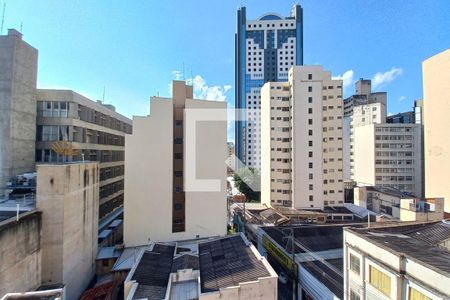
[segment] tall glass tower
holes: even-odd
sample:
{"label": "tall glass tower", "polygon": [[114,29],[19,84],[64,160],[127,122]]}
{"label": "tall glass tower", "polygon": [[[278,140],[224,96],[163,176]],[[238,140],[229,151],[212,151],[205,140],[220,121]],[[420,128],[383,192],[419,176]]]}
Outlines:
{"label": "tall glass tower", "polygon": [[259,112],[261,105],[260,90],[265,82],[288,81],[288,70],[292,65],[303,65],[303,11],[301,5],[294,5],[289,16],[285,17],[272,13],[265,14],[256,20],[246,20],[246,7],[239,8],[237,12],[237,32],[235,36],[235,82],[236,90],[235,101],[236,113],[235,136],[235,154],[246,166],[260,169],[260,117]]}

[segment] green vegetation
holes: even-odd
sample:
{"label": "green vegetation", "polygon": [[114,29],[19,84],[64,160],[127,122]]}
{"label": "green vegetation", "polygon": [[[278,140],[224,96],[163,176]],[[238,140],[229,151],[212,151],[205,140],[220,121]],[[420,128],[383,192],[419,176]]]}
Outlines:
{"label": "green vegetation", "polygon": [[245,167],[240,169],[235,172],[234,177],[235,186],[240,192],[246,196],[248,202],[260,202],[261,193],[260,192],[260,175],[256,169],[247,167]]}

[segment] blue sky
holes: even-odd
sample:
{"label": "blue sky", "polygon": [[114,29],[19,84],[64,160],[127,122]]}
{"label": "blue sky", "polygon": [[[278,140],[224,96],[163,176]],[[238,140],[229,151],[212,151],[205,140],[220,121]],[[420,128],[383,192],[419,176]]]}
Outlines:
{"label": "blue sky", "polygon": [[[185,78],[196,77],[197,94],[234,103],[234,41],[236,10],[239,5],[246,5],[248,19],[255,19],[267,11],[287,15],[295,1],[229,0],[154,1],[134,0],[127,1],[57,0],[0,0],[0,4],[6,1],[5,33],[7,28],[23,28],[24,40],[39,49],[39,73],[38,86],[42,88],[69,88],[95,99],[100,99],[106,87],[106,102],[115,105],[118,111],[128,116],[149,114],[149,97],[155,95],[168,96],[170,80],[179,77],[184,65]],[[304,9],[304,64],[321,64],[335,76],[344,76],[348,85],[343,96],[350,96],[354,89],[353,81],[361,77],[375,79],[378,83],[377,91],[388,91],[388,112],[393,113],[412,109],[414,99],[422,98],[422,84],[421,61],[450,47],[450,0],[370,0],[364,1],[336,0],[306,0],[300,2]]]}

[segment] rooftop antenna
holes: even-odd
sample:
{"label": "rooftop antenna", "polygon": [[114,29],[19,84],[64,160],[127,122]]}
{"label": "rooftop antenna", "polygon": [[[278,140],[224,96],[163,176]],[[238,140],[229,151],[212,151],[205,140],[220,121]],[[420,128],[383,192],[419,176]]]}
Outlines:
{"label": "rooftop antenna", "polygon": [[183,61],[182,66],[182,80],[185,80],[185,65]]}
{"label": "rooftop antenna", "polygon": [[21,22],[20,27],[20,32],[23,33],[23,22]]}
{"label": "rooftop antenna", "polygon": [[103,91],[102,104],[105,104],[105,92],[106,88],[105,85]]}
{"label": "rooftop antenna", "polygon": [[1,22],[0,35],[3,33],[4,22],[5,18],[6,4],[6,2],[4,2],[3,9],[2,20]]}

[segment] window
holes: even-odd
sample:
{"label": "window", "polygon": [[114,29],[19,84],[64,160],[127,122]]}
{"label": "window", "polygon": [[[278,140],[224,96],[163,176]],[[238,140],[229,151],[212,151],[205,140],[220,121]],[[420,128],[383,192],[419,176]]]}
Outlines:
{"label": "window", "polygon": [[427,296],[415,289],[411,287],[409,287],[409,295],[408,300],[432,300],[431,298]]}
{"label": "window", "polygon": [[369,266],[369,280],[370,284],[387,296],[390,296],[391,292],[391,278],[387,275],[373,266]]}
{"label": "window", "polygon": [[175,138],[174,141],[175,144],[182,144],[183,143],[183,139],[181,138]]}
{"label": "window", "polygon": [[352,254],[350,254],[350,270],[351,270],[357,274],[359,275],[360,273],[360,259],[356,256]]}
{"label": "window", "polygon": [[174,171],[174,176],[177,177],[182,177],[183,173],[182,171]]}
{"label": "window", "polygon": [[175,122],[175,126],[178,127],[182,127],[183,125],[183,121],[181,120],[176,120]]}
{"label": "window", "polygon": [[313,190],[313,184],[309,184],[309,190]]}
{"label": "window", "polygon": [[313,120],[312,119],[308,119],[308,124],[311,125],[313,124]]}
{"label": "window", "polygon": [[308,141],[308,145],[311,146],[313,146],[313,141]]}
{"label": "window", "polygon": [[309,168],[312,169],[313,167],[313,163],[311,161],[309,164]]}
{"label": "window", "polygon": [[359,294],[352,290],[350,292],[350,300],[360,300],[360,296]]}
{"label": "window", "polygon": [[312,74],[308,74],[308,80],[312,80]]}
{"label": "window", "polygon": [[312,108],[308,108],[308,113],[311,114],[312,114],[313,110]]}
{"label": "window", "polygon": [[313,174],[311,173],[309,173],[309,179],[313,180],[311,179],[313,179]]}
{"label": "window", "polygon": [[183,206],[183,204],[179,203],[175,203],[174,205],[174,209],[177,210],[182,210]]}
{"label": "window", "polygon": [[[68,115],[68,102],[48,101],[44,101],[42,105],[43,109],[43,112],[38,112],[40,116],[41,115],[45,117],[67,117]],[[40,104],[38,104],[38,107],[40,107]]]}
{"label": "window", "polygon": [[308,88],[308,92],[312,92],[312,86],[309,86]]}
{"label": "window", "polygon": [[313,201],[313,195],[309,195],[309,201]]}
{"label": "window", "polygon": [[308,97],[308,103],[312,103],[312,97]]}

